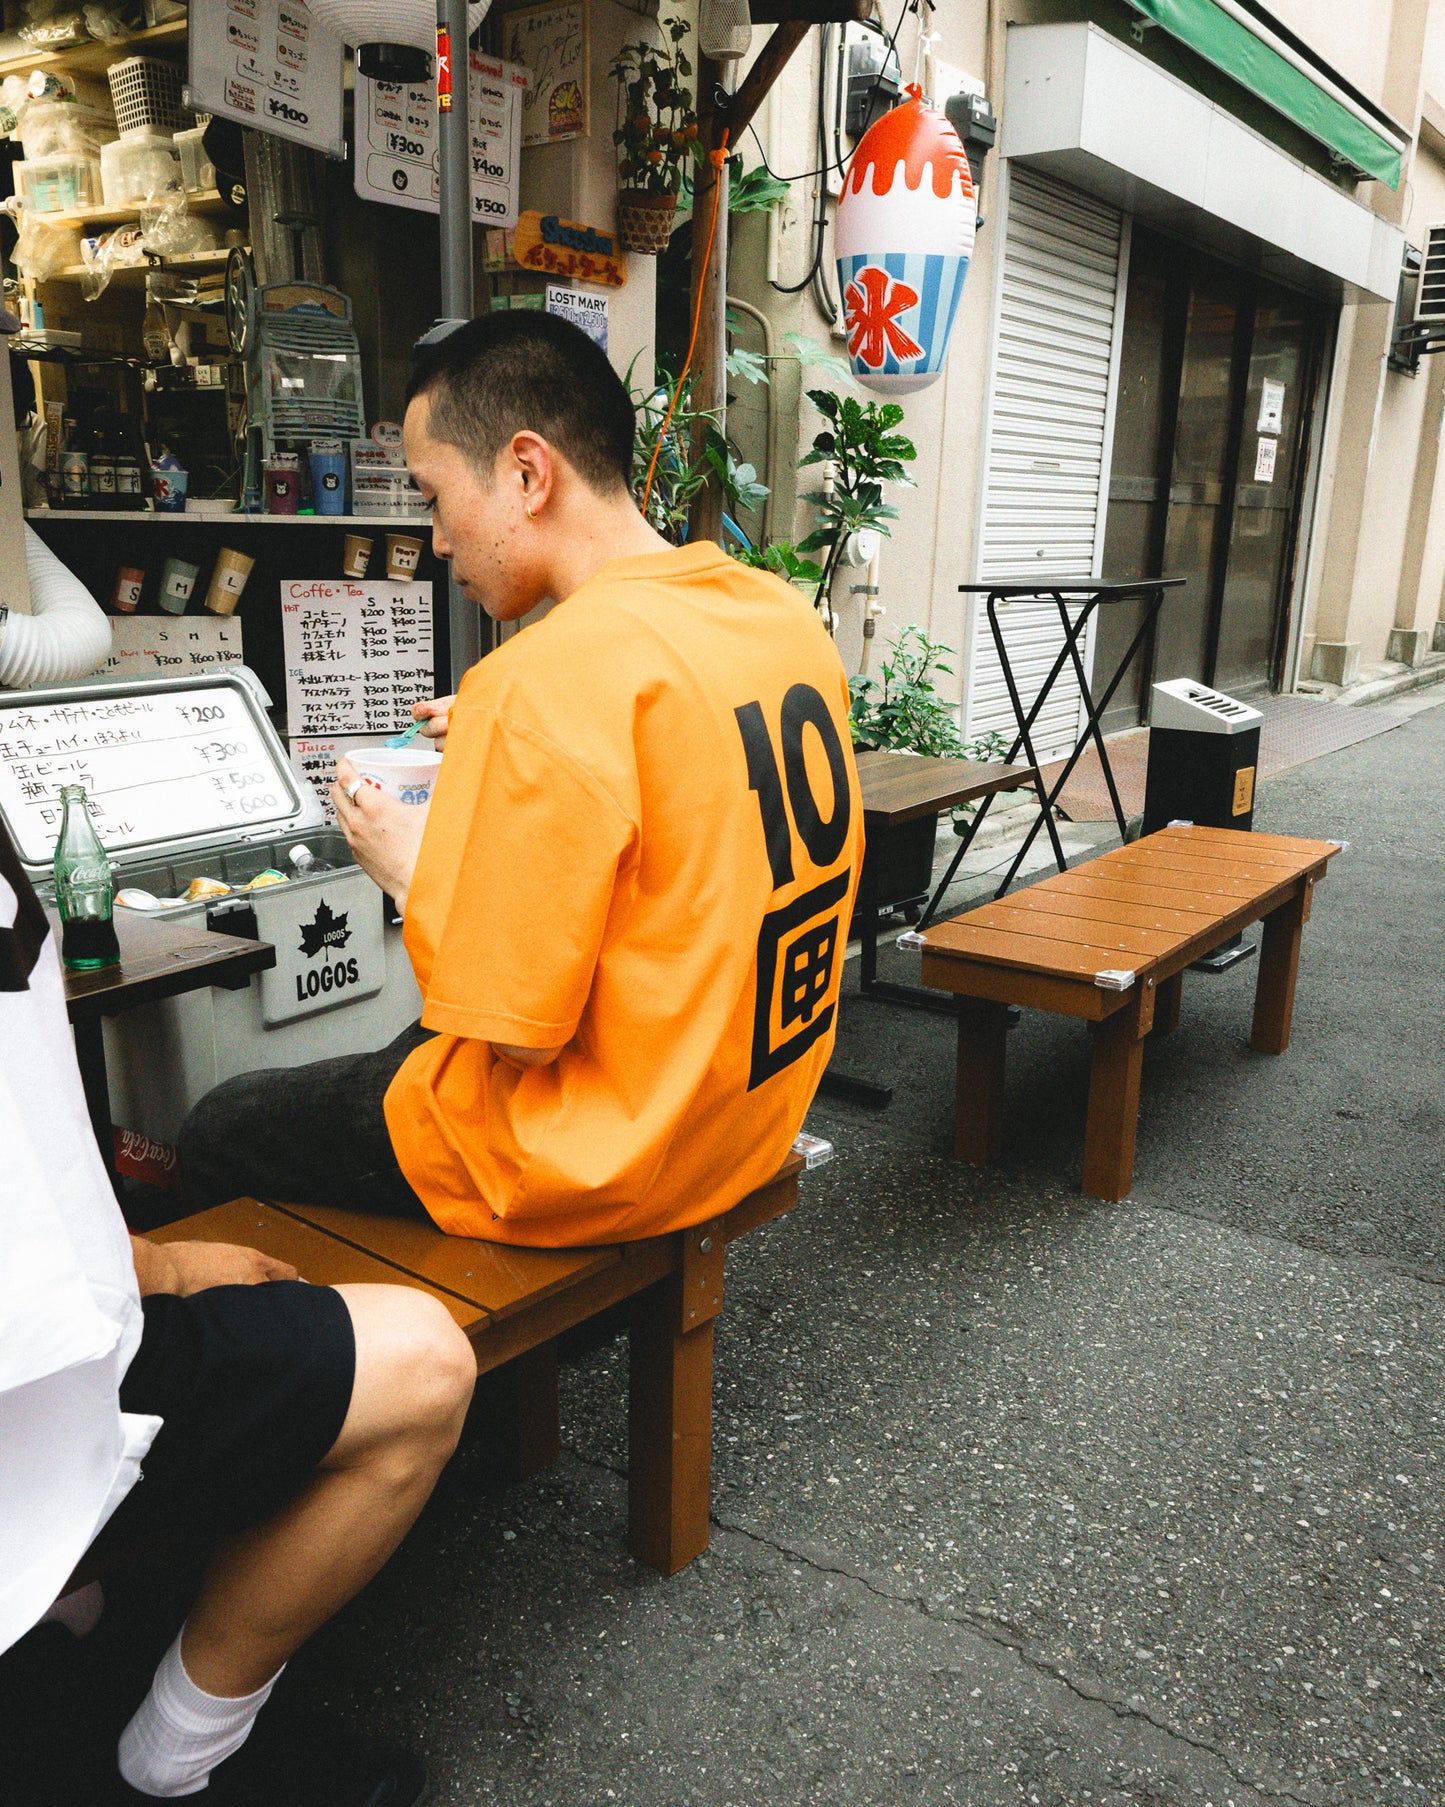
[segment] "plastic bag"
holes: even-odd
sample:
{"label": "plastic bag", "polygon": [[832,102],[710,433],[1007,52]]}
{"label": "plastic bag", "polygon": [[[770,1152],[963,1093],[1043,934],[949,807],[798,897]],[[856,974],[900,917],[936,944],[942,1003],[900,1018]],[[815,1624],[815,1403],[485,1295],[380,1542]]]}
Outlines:
{"label": "plastic bag", "polygon": [[216,229],[206,220],[190,213],[183,198],[168,197],[164,203],[140,208],[140,220],[146,252],[165,257],[191,255],[217,249],[220,243]]}
{"label": "plastic bag", "polygon": [[114,268],[143,265],[147,262],[141,226],[137,223],[124,225],[97,237],[83,241],[83,272],[80,280],[83,297],[89,301],[97,300],[109,285]]}
{"label": "plastic bag", "polygon": [[17,268],[24,276],[37,280],[46,280],[82,262],[81,234],[75,225],[53,224],[23,207],[18,210],[19,234],[13,256]]}
{"label": "plastic bag", "polygon": [[56,4],[56,0],[26,0],[27,23],[20,27],[19,36],[28,47],[35,50],[51,50],[87,41],[89,37],[81,11],[75,8]]}
{"label": "plastic bag", "polygon": [[84,25],[91,37],[104,42],[117,42],[133,34],[145,21],[138,5],[89,4],[84,7]]}

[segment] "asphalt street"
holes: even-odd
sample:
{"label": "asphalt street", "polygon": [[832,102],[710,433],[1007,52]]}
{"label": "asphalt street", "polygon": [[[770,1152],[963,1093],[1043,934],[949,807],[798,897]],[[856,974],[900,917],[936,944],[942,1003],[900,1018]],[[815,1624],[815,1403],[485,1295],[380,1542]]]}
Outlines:
{"label": "asphalt street", "polygon": [[[925,1013],[847,999],[838,1057],[898,1088],[886,1111],[820,1104],[809,1125],[837,1143],[837,1160],[806,1179],[802,1208],[732,1251],[718,1339],[712,1552],[669,1581],[625,1556],[625,1340],[572,1349],[563,1373],[564,1458],[532,1483],[495,1487],[484,1426],[470,1434],[425,1517],[385,1574],[290,1665],[272,1709],[276,1737],[337,1723],[423,1748],[447,1807],[864,1807],[1261,1807],[1420,1807],[1445,1801],[1445,1352],[1445,961],[1445,707],[1431,707],[1393,731],[1284,775],[1260,791],[1257,828],[1350,841],[1319,890],[1305,939],[1291,1050],[1273,1059],[1247,1048],[1254,963],[1220,976],[1188,975],[1180,1029],[1146,1049],[1135,1191],[1120,1205],[1079,1195],[1088,1041],[1082,1026],[1028,1012],[1010,1039],[1005,1155],[987,1171],[951,1160],[952,1025]],[[0,1664],[13,1807],[88,1800],[80,1780],[134,1704],[179,1612],[175,1589],[143,1576],[120,1587],[88,1647],[45,1633]]]}

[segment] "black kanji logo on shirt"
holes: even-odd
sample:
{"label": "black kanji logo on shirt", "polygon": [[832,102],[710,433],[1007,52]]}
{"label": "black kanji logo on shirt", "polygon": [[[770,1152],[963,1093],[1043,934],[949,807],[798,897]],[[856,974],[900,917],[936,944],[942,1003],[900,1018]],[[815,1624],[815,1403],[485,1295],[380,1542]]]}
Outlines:
{"label": "black kanji logo on shirt", "polygon": [[831,1028],[836,1010],[835,956],[841,932],[841,913],[836,909],[846,895],[850,874],[846,871],[763,918],[758,943],[757,980],[749,1091],[789,1066]]}
{"label": "black kanji logo on shirt", "polygon": [[[759,702],[750,702],[735,711],[744,746],[750,787],[757,795],[774,891],[794,883],[793,842],[794,828],[812,864],[824,870],[834,864],[846,843],[851,813],[847,764],[836,726],[820,693],[810,685],[796,684],[786,693],[781,710],[782,770]],[[757,944],[757,975],[749,1091],[792,1064],[833,1027],[845,929],[842,909],[852,873],[847,869],[763,917]],[[804,729],[812,727],[828,766],[832,792],[829,815],[823,816],[811,787],[804,744]]]}

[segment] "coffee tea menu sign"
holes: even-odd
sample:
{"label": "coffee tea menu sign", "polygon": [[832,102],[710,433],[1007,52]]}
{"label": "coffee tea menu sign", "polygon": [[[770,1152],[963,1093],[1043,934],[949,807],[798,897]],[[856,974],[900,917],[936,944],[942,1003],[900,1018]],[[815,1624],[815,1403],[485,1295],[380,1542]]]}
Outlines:
{"label": "coffee tea menu sign", "polygon": [[134,614],[111,617],[112,651],[99,673],[106,677],[128,678],[150,674],[178,677],[202,673],[243,660],[242,623],[234,617],[222,618],[200,614],[177,617]]}
{"label": "coffee tea menu sign", "polygon": [[291,739],[328,741],[339,735],[389,735],[411,725],[413,703],[434,694],[432,587],[427,583],[311,580],[283,581],[281,591],[288,730]]}

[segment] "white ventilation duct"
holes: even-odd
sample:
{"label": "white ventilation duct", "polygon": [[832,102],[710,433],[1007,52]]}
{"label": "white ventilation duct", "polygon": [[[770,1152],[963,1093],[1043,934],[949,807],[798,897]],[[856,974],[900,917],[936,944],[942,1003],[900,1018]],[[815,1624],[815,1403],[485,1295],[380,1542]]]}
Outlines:
{"label": "white ventilation duct", "polygon": [[92,673],[110,654],[112,637],[109,619],[78,579],[48,548],[29,524],[25,526],[26,557],[33,613],[27,616],[0,608],[0,686],[20,686],[78,678]]}

